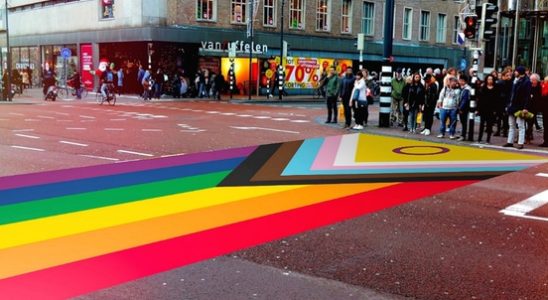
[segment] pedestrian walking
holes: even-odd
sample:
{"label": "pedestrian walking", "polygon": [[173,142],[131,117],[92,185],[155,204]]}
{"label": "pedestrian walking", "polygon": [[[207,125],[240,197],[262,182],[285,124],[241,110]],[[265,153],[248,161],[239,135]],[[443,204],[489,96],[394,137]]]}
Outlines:
{"label": "pedestrian walking", "polygon": [[122,68],[121,66],[117,72],[117,89],[119,96],[123,93],[125,92],[124,89],[124,80],[125,74],[123,66]]}
{"label": "pedestrian walking", "polygon": [[468,83],[469,83],[469,78],[467,75],[461,74],[458,79],[460,88],[461,88],[460,92],[460,96],[458,106],[458,114],[461,125],[461,135],[457,140],[462,141],[466,139],[468,128],[468,117],[470,110],[471,88]]}
{"label": "pedestrian walking", "polygon": [[507,142],[503,147],[513,147],[516,131],[516,124],[518,127],[518,149],[523,149],[525,141],[525,119],[529,113],[529,105],[531,94],[531,82],[525,74],[525,68],[522,66],[517,67],[515,72],[516,78],[513,85],[509,104],[507,108],[509,123],[509,132]]}
{"label": "pedestrian walking", "polygon": [[457,120],[458,98],[459,100],[460,89],[457,78],[455,76],[449,75],[447,78],[447,85],[441,90],[440,97],[437,103],[437,106],[440,110],[440,132],[437,138],[445,138],[447,120],[449,119],[449,129],[450,139],[455,139],[456,125]]}
{"label": "pedestrian walking", "polygon": [[402,93],[406,83],[402,75],[402,69],[398,68],[396,71],[395,76],[392,80],[391,83],[392,90],[391,95],[392,100],[391,105],[391,125],[403,127],[402,120],[403,122],[403,115],[402,111],[403,107],[403,97]]}
{"label": "pedestrian walking", "polygon": [[356,125],[351,129],[358,130],[362,130],[366,124],[367,107],[368,105],[367,97],[369,89],[367,88],[365,79],[362,72],[357,72],[355,79],[354,86],[352,92],[352,96],[350,102],[350,106],[353,108],[354,112],[355,121]]}
{"label": "pedestrian walking", "polygon": [[513,83],[512,77],[512,73],[513,73],[511,68],[508,68],[503,71],[501,75],[501,79],[497,81],[497,88],[499,92],[499,97],[497,98],[496,111],[496,122],[497,130],[493,136],[500,136],[507,137],[509,128],[508,119],[508,114],[506,109],[510,101],[511,94]]}
{"label": "pedestrian walking", "polygon": [[[408,106],[405,106],[403,101],[405,101],[406,100],[402,100],[402,109],[403,121],[402,119],[403,125],[403,131],[408,131],[409,111],[409,110]],[[412,82],[412,76],[408,76],[405,80],[405,85],[402,91],[402,97],[403,99],[407,99]]]}
{"label": "pedestrian walking", "polygon": [[530,76],[531,86],[531,95],[529,107],[530,107],[529,113],[533,114],[531,118],[526,118],[526,128],[525,141],[527,145],[534,139],[533,134],[533,129],[536,124],[537,128],[537,131],[540,127],[537,120],[537,114],[540,110],[541,96],[541,80],[538,74],[535,73]]}
{"label": "pedestrian walking", "polygon": [[541,100],[539,106],[539,110],[542,114],[543,118],[543,130],[544,128],[543,137],[543,143],[538,146],[543,147],[548,147],[548,77],[547,75],[542,83],[541,90]]}
{"label": "pedestrian walking", "polygon": [[340,82],[339,93],[339,99],[343,105],[344,116],[345,118],[345,123],[344,128],[350,128],[352,122],[351,117],[352,119],[352,110],[350,104],[351,99],[352,95],[352,91],[354,87],[354,82],[355,80],[352,68],[348,67],[345,73]]}
{"label": "pedestrian walking", "polygon": [[500,93],[496,84],[496,80],[494,76],[490,74],[485,79],[485,81],[478,93],[478,109],[476,113],[480,116],[480,122],[478,138],[477,142],[482,143],[483,135],[485,131],[487,134],[486,143],[489,144],[491,138],[493,127],[494,122],[496,117],[497,106],[497,102],[500,96]]}
{"label": "pedestrian walking", "polygon": [[424,79],[426,84],[425,91],[425,100],[424,105],[422,111],[423,118],[425,125],[425,129],[420,134],[426,135],[430,135],[433,123],[435,109],[439,94],[439,91],[436,77],[430,75],[426,75]]}
{"label": "pedestrian walking", "polygon": [[425,91],[424,87],[421,82],[421,76],[418,72],[412,75],[412,81],[405,99],[404,100],[404,107],[408,110],[409,114],[409,121],[408,126],[410,133],[416,133],[417,127],[417,116],[419,111],[424,104],[425,96]]}
{"label": "pedestrian walking", "polygon": [[325,123],[337,123],[338,111],[337,104],[337,100],[339,89],[339,79],[337,75],[334,67],[330,67],[328,73],[326,80],[326,90],[327,118]]}

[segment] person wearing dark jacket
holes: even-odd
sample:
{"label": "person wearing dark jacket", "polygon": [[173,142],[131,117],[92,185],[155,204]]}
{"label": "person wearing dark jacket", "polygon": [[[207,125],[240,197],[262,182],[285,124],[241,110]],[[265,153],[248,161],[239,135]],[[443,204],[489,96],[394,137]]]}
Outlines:
{"label": "person wearing dark jacket", "polygon": [[352,95],[352,91],[354,87],[354,83],[355,79],[354,77],[352,68],[348,67],[346,71],[344,76],[341,78],[339,88],[339,99],[343,105],[344,116],[345,118],[345,123],[344,128],[350,128],[352,120],[352,111],[349,105]]}
{"label": "person wearing dark jacket", "polygon": [[497,101],[500,97],[498,88],[495,83],[495,78],[493,75],[489,75],[485,78],[485,82],[481,88],[478,95],[478,106],[477,113],[480,117],[480,122],[478,139],[478,143],[482,142],[484,131],[487,133],[486,143],[490,143],[492,133],[492,129],[496,114],[497,105]]}
{"label": "person wearing dark jacket", "polygon": [[508,124],[508,115],[506,109],[510,100],[511,92],[513,83],[512,80],[512,70],[510,69],[503,71],[501,80],[497,81],[497,86],[499,93],[499,98],[497,98],[496,107],[496,120],[497,130],[493,136],[499,136],[502,134],[503,137],[507,137],[509,127]]}
{"label": "person wearing dark jacket", "polygon": [[522,65],[516,68],[517,77],[513,85],[509,104],[507,108],[509,123],[509,132],[507,142],[503,147],[513,147],[514,139],[515,138],[516,124],[517,124],[519,130],[518,137],[518,149],[522,149],[525,142],[525,119],[529,113],[529,105],[531,94],[531,82],[525,74],[525,69]]}
{"label": "person wearing dark jacket", "polygon": [[338,97],[339,87],[339,78],[336,73],[335,67],[330,67],[329,70],[328,76],[326,80],[326,94],[327,114],[328,112],[326,123],[337,123],[338,113],[337,101]]}
{"label": "person wearing dark jacket", "polygon": [[425,92],[425,100],[423,108],[423,118],[425,125],[425,129],[420,133],[426,135],[430,135],[432,127],[434,117],[434,113],[439,96],[437,81],[435,77],[429,74],[427,74],[424,79],[426,85]]}
{"label": "person wearing dark jacket", "polygon": [[537,113],[539,113],[541,100],[541,80],[539,74],[533,74],[530,76],[531,86],[531,96],[529,104],[530,110],[534,117],[526,119],[526,127],[525,140],[528,145],[533,139],[533,128],[536,122],[537,117]]}
{"label": "person wearing dark jacket", "polygon": [[461,135],[458,140],[461,141],[466,139],[467,132],[468,128],[468,117],[470,110],[471,88],[469,84],[469,78],[465,75],[461,75],[458,80],[461,88],[459,104],[458,105],[458,113],[461,124]]}
{"label": "person wearing dark jacket", "polygon": [[418,72],[412,75],[412,80],[405,98],[404,99],[404,106],[409,112],[409,131],[412,133],[416,133],[417,125],[417,115],[420,109],[424,105],[425,95],[425,91],[424,87],[421,82],[421,76]]}

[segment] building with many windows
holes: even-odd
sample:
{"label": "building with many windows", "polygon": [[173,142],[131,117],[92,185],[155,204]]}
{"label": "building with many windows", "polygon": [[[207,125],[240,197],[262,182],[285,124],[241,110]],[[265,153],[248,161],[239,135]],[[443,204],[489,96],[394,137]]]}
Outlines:
{"label": "building with many windows", "polygon": [[[68,76],[75,71],[81,71],[90,86],[93,81],[90,71],[98,67],[99,61],[108,61],[136,72],[137,63],[155,69],[161,66],[167,73],[184,72],[190,79],[198,69],[206,68],[216,73],[227,74],[229,65],[228,52],[229,45],[235,45],[236,55],[235,61],[237,86],[242,93],[249,88],[262,92],[272,84],[273,73],[280,56],[282,26],[288,49],[284,58],[288,92],[303,93],[316,86],[323,70],[333,64],[341,73],[346,67],[359,65],[359,55],[355,45],[358,32],[366,34],[363,66],[379,73],[382,61],[385,1],[375,0],[239,0],[58,0],[47,1],[27,0],[11,0],[9,8],[9,26],[13,68],[32,68],[35,83],[45,65],[54,67],[59,75]],[[460,6],[449,0],[430,0],[410,1],[396,0],[393,40],[394,44],[393,57],[395,65],[415,71],[429,67],[445,67],[458,65],[463,52],[457,41]],[[250,12],[253,16],[253,41],[246,37],[250,29],[247,23]],[[129,80],[136,74],[130,73]]]}

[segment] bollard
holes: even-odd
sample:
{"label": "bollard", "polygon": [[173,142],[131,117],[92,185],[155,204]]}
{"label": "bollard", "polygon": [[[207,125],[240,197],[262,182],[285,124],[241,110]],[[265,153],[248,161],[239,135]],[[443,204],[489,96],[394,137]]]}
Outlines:
{"label": "bollard", "polygon": [[379,108],[379,127],[389,127],[390,123],[391,103],[391,95],[392,89],[391,85],[392,75],[392,67],[389,65],[382,67],[380,84],[381,88]]}

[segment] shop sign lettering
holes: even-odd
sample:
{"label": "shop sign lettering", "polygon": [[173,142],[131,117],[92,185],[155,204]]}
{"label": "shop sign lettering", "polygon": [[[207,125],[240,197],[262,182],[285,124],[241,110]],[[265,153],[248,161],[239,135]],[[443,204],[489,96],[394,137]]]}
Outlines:
{"label": "shop sign lettering", "polygon": [[228,52],[229,48],[234,48],[236,53],[247,53],[251,50],[254,54],[265,54],[268,50],[268,46],[265,44],[255,44],[253,41],[251,44],[243,41],[229,42],[220,42],[206,41],[202,41],[201,44],[200,51],[219,52]]}

